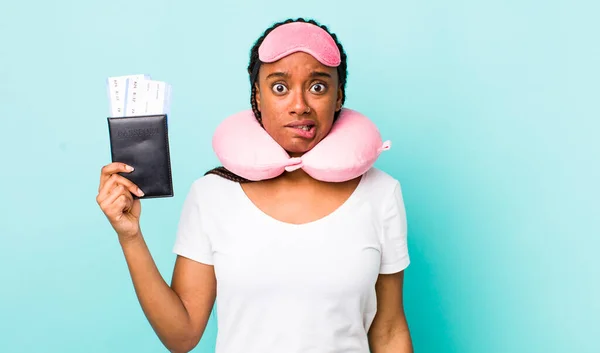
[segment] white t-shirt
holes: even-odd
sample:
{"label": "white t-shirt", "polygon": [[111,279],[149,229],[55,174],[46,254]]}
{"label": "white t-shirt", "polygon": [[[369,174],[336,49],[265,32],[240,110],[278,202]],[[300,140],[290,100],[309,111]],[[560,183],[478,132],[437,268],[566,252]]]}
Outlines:
{"label": "white t-shirt", "polygon": [[367,334],[377,309],[375,284],[379,274],[389,274],[404,270],[409,264],[407,244],[407,225],[400,183],[382,171],[372,168],[362,178],[357,188],[345,203],[328,216],[314,222],[298,225],[278,221],[258,209],[247,196],[239,184],[211,174],[202,177],[194,182],[184,204],[174,249],[174,253],[214,267],[217,280],[217,295],[216,304],[218,328],[216,353],[369,353]]}

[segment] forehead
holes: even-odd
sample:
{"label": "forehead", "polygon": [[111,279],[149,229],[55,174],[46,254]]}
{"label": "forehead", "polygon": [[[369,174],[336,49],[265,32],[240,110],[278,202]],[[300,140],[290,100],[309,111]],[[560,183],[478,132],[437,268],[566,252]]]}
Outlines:
{"label": "forehead", "polygon": [[321,63],[309,54],[302,52],[298,52],[289,55],[273,63],[265,63],[261,65],[260,76],[265,77],[274,72],[282,72],[287,74],[290,76],[307,76],[316,71],[326,72],[331,74],[333,76],[336,72],[336,68],[327,66]]}

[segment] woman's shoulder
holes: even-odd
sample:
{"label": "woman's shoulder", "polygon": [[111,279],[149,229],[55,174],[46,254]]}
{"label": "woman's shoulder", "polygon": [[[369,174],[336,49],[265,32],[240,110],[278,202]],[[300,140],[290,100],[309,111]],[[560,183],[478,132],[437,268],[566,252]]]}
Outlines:
{"label": "woman's shoulder", "polygon": [[357,194],[364,200],[376,204],[388,204],[389,202],[393,202],[397,195],[401,195],[402,194],[400,181],[391,174],[380,169],[373,167],[363,175]]}
{"label": "woman's shoulder", "polygon": [[396,178],[390,174],[378,168],[372,167],[363,176],[362,187],[363,187],[371,192],[381,191],[386,192],[392,191],[400,186],[400,181]]}
{"label": "woman's shoulder", "polygon": [[189,191],[189,194],[199,200],[204,200],[210,202],[230,197],[232,193],[234,193],[239,186],[238,182],[231,181],[215,174],[208,174],[203,176],[199,177],[192,181]]}

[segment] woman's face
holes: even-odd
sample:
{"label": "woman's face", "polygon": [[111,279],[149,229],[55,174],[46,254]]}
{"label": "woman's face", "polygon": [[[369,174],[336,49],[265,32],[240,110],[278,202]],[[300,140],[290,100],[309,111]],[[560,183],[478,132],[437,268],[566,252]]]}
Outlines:
{"label": "woman's face", "polygon": [[335,112],[341,109],[342,91],[338,81],[337,68],[328,67],[322,64],[309,54],[298,52],[285,57],[273,63],[263,64],[260,69],[256,94],[257,109],[261,112],[263,127],[291,156],[299,156],[311,149],[328,134],[332,126]]}

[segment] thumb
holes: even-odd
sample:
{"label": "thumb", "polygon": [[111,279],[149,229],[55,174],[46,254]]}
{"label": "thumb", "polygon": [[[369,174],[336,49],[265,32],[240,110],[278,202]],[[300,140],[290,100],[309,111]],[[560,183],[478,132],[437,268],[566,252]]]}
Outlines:
{"label": "thumb", "polygon": [[141,213],[141,201],[138,199],[133,199],[133,201],[131,207],[130,212],[134,217],[139,218]]}

